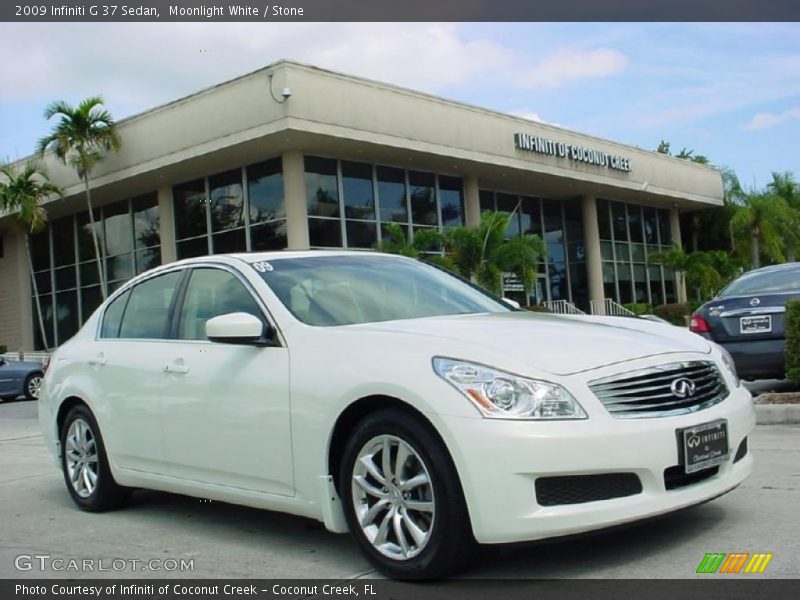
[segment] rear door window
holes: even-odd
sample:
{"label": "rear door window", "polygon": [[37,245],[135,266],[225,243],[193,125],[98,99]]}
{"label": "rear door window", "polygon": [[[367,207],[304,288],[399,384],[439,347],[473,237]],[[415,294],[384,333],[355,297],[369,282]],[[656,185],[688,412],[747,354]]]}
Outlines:
{"label": "rear door window", "polygon": [[135,286],[130,292],[130,296],[124,311],[119,331],[119,338],[138,339],[160,339],[168,337],[167,333],[170,305],[183,273],[182,271],[174,271],[169,273],[149,279]]}

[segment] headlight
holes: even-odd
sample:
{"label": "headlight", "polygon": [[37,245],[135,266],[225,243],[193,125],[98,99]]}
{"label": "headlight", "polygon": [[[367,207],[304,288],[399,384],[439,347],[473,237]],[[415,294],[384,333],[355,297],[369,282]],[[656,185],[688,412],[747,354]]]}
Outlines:
{"label": "headlight", "polygon": [[737,387],[740,385],[740,379],[738,375],[734,361],[732,357],[728,351],[723,347],[717,343],[717,348],[719,349],[722,356],[723,362],[727,368]]}
{"label": "headlight", "polygon": [[553,419],[586,419],[587,415],[575,398],[564,388],[554,383],[524,378],[481,365],[447,358],[435,357],[433,361],[433,367],[436,373],[451,384],[475,404],[485,417],[494,418],[542,420]]}

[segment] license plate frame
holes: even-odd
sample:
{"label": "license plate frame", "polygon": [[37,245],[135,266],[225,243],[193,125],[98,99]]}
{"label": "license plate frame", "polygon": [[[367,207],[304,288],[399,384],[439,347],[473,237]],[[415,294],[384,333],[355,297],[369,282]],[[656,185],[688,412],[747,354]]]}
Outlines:
{"label": "license plate frame", "polygon": [[686,474],[691,474],[709,468],[720,465],[726,461],[730,453],[727,419],[717,420],[678,430],[679,451]]}
{"label": "license plate frame", "polygon": [[771,315],[752,315],[740,317],[739,326],[740,334],[745,335],[768,333],[772,333],[772,319]]}

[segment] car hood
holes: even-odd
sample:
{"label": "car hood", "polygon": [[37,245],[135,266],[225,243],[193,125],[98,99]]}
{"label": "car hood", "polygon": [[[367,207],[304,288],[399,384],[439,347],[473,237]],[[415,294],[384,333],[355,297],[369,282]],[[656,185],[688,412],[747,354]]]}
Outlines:
{"label": "car hood", "polygon": [[[631,318],[552,315],[523,311],[519,312],[447,316],[355,325],[350,327],[373,332],[414,334],[426,339],[451,340],[461,345],[476,346],[500,355],[514,355],[515,362],[558,375],[566,375],[640,358],[663,354],[693,352],[709,353],[712,347],[701,337],[678,327]],[[452,356],[470,360],[471,356]]]}

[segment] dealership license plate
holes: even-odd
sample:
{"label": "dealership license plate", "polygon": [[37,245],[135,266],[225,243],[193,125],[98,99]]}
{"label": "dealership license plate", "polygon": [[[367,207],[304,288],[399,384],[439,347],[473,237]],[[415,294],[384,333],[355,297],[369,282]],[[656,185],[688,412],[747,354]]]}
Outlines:
{"label": "dealership license plate", "polygon": [[763,315],[759,316],[749,316],[740,318],[740,334],[764,333],[768,333],[772,331],[772,326],[771,315]]}
{"label": "dealership license plate", "polygon": [[724,419],[680,430],[680,436],[683,452],[685,471],[688,474],[722,464],[728,455],[727,423]]}

